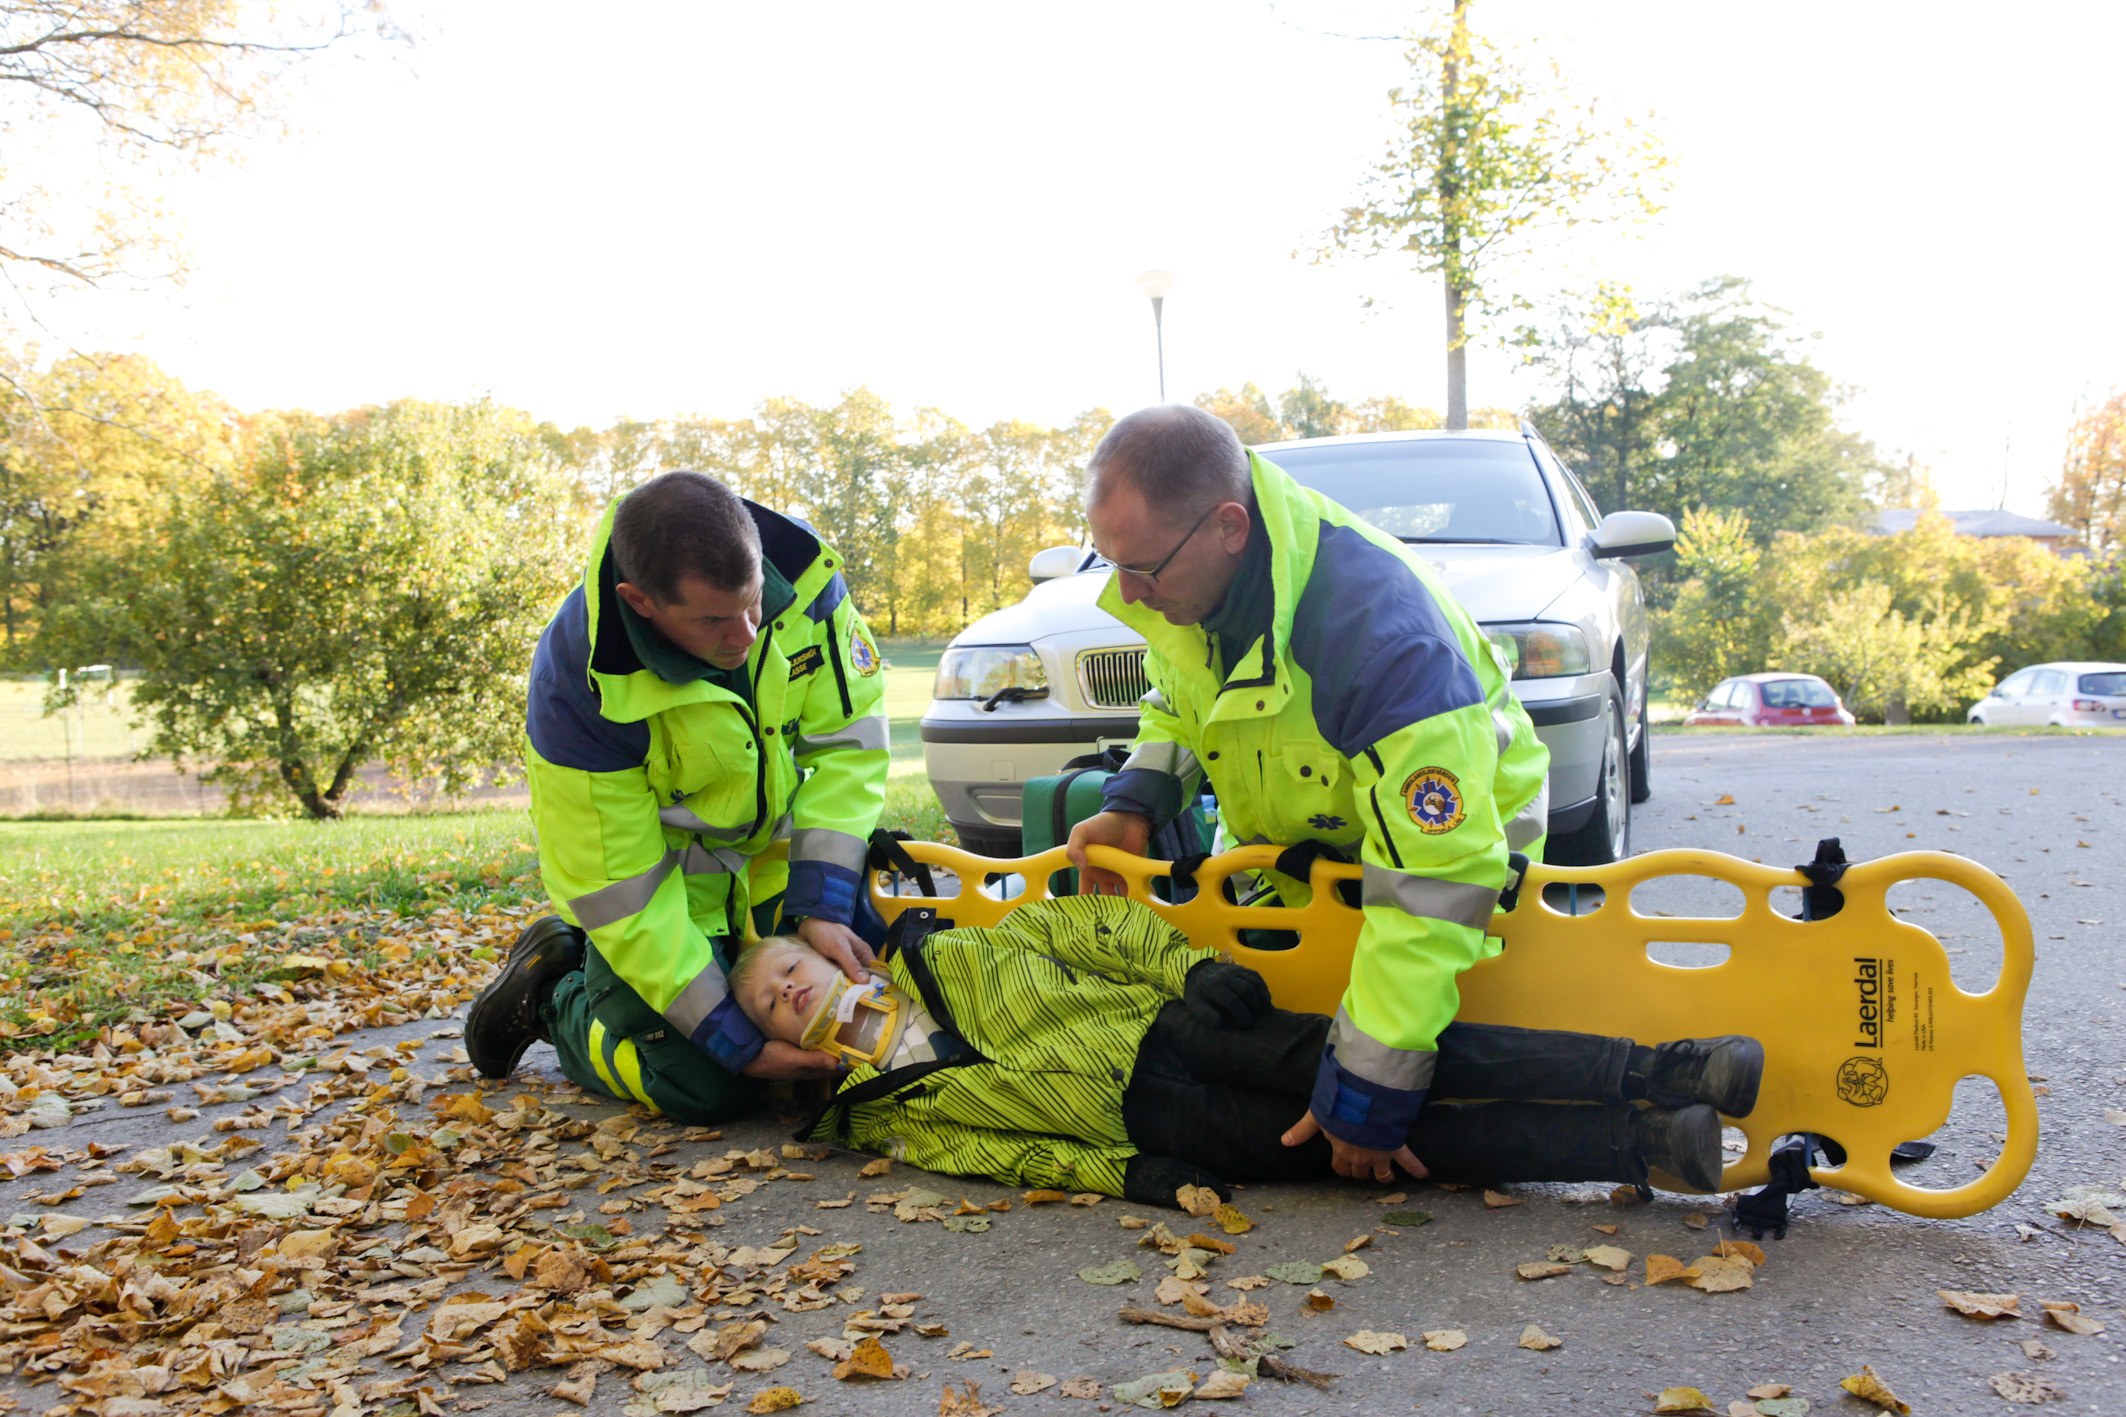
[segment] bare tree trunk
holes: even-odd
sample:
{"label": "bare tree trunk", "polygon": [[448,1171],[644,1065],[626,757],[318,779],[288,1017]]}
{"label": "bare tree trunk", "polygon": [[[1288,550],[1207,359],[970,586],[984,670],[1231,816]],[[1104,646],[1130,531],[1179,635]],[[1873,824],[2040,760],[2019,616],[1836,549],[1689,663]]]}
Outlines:
{"label": "bare tree trunk", "polygon": [[1446,312],[1447,360],[1447,404],[1445,427],[1449,430],[1465,430],[1468,426],[1464,318],[1467,296],[1467,277],[1461,266],[1458,198],[1462,180],[1456,115],[1459,95],[1459,58],[1467,43],[1466,0],[1455,0],[1452,37],[1442,72],[1443,133],[1437,181],[1446,257],[1442,265]]}
{"label": "bare tree trunk", "polygon": [[1466,387],[1466,344],[1463,331],[1464,298],[1450,275],[1444,280],[1447,330],[1447,405],[1444,426],[1450,430],[1465,430],[1469,427]]}

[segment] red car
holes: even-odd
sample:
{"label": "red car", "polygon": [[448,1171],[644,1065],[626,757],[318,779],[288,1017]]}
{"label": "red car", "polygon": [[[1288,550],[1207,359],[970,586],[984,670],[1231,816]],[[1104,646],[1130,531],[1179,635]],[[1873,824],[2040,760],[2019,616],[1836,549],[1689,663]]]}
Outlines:
{"label": "red car", "polygon": [[1856,721],[1827,682],[1817,676],[1772,672],[1764,672],[1731,678],[1716,686],[1684,720],[1686,726],[1772,726],[1853,725]]}

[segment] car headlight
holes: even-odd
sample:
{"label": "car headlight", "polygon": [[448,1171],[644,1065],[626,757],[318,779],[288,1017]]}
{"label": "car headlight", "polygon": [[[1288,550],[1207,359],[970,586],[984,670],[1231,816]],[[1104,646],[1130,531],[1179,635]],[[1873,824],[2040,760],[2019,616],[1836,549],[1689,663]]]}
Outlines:
{"label": "car headlight", "polygon": [[940,658],[933,694],[937,699],[987,699],[1010,687],[1044,691],[1048,683],[1041,661],[1029,645],[950,647]]}
{"label": "car headlight", "polygon": [[1570,625],[1550,623],[1483,625],[1484,634],[1505,653],[1512,679],[1534,679],[1589,674],[1591,662],[1586,638],[1578,628]]}

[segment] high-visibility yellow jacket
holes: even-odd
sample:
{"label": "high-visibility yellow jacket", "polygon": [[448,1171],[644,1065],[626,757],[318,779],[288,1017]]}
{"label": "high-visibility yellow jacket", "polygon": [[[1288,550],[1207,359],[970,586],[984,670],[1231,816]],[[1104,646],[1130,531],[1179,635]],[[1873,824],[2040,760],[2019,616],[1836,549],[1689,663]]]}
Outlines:
{"label": "high-visibility yellow jacket", "polygon": [[[763,1039],[730,997],[710,940],[740,934],[746,909],[781,892],[784,917],[851,922],[871,834],[883,805],[889,750],[879,652],[846,592],[838,554],[801,523],[748,502],[781,603],[764,603],[761,632],[744,665],[751,701],[710,680],[672,684],[644,665],[626,632],[610,566],[611,506],[604,515],[580,585],[564,600],[538,645],[529,686],[526,757],[543,882],[558,911],[590,934],[587,987],[594,1014],[619,1037],[671,1026],[733,1072],[759,1052]],[[776,838],[789,840],[789,865],[752,859]]]}
{"label": "high-visibility yellow jacket", "polygon": [[[1152,694],[1144,701],[1136,751],[1106,789],[1104,806],[1164,819],[1179,807],[1182,788],[1201,770],[1217,791],[1223,835],[1233,844],[1323,841],[1361,860],[1364,919],[1349,981],[1317,1079],[1312,1111],[1328,1133],[1356,1145],[1389,1151],[1404,1144],[1434,1072],[1437,1036],[1458,1010],[1457,976],[1486,953],[1484,930],[1506,880],[1508,851],[1532,848],[1546,830],[1548,753],[1509,685],[1507,663],[1427,564],[1407,547],[1250,453],[1258,534],[1268,534],[1274,606],[1270,629],[1221,678],[1214,646],[1200,626],[1178,627],[1108,585],[1099,604],[1145,637]],[[1305,901],[1306,883],[1274,878],[1287,902]]]}

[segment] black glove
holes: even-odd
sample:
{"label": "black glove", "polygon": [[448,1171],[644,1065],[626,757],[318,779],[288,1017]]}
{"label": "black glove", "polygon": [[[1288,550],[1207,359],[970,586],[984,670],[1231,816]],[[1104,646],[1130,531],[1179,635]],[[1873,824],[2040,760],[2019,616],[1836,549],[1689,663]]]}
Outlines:
{"label": "black glove", "polygon": [[1242,966],[1213,959],[1194,965],[1184,977],[1183,1002],[1199,1022],[1208,1027],[1245,1025],[1251,1019],[1268,1013],[1273,1006],[1267,985],[1260,975]]}
{"label": "black glove", "polygon": [[1205,1186],[1216,1192],[1222,1202],[1231,1199],[1230,1187],[1218,1178],[1196,1167],[1173,1158],[1140,1154],[1130,1158],[1126,1166],[1124,1182],[1124,1199],[1134,1204],[1180,1209],[1177,1191],[1186,1186]]}

